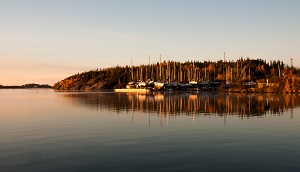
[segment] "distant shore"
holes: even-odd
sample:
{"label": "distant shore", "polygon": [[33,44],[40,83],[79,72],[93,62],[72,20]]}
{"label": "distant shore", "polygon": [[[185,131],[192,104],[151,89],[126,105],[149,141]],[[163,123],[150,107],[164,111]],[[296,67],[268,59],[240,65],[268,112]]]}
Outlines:
{"label": "distant shore", "polygon": [[29,88],[27,89],[32,88],[52,88],[50,85],[46,84],[40,84],[42,85],[38,84],[24,84],[26,85],[15,86],[17,85],[11,86],[6,86],[0,85],[0,89],[25,89]]}

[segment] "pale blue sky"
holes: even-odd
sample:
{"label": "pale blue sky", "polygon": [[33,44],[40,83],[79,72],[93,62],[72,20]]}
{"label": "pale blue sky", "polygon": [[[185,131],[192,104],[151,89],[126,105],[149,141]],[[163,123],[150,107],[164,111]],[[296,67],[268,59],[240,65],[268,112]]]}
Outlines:
{"label": "pale blue sky", "polygon": [[226,58],[235,60],[242,56],[256,59],[260,58],[268,60],[281,60],[290,65],[290,58],[294,58],[294,65],[300,67],[300,1],[296,0],[166,0],[107,0],[103,1],[71,0],[0,0],[0,84],[5,85],[24,84],[33,82],[43,84],[52,84],[78,72],[118,65],[130,65],[131,57],[135,65],[142,63],[148,63],[148,56],[151,55],[151,61],[159,61],[159,55],[166,59],[184,62],[193,59],[201,61],[208,60],[215,61],[223,59],[223,53],[226,52]]}

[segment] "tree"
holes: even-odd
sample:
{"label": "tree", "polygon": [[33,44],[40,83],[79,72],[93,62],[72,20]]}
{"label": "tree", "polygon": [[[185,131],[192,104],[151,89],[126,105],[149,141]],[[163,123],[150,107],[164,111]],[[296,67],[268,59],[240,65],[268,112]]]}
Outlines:
{"label": "tree", "polygon": [[285,84],[284,91],[287,92],[291,92],[291,86],[288,78],[287,77]]}

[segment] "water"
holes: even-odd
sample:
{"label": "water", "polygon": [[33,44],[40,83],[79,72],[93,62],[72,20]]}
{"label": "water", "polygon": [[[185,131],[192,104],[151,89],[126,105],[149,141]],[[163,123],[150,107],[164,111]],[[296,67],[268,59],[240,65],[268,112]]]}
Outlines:
{"label": "water", "polygon": [[295,95],[257,94],[177,93],[164,93],[134,94],[103,92],[56,92],[46,89],[30,90],[0,90],[0,171],[143,171],[300,171],[300,145],[300,115],[299,111],[300,97]]}

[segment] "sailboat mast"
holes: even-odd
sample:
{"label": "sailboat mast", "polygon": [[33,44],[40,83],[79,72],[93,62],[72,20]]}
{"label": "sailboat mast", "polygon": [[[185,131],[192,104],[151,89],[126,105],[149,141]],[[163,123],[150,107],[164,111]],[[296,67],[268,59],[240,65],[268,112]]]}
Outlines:
{"label": "sailboat mast", "polygon": [[180,72],[179,76],[180,74],[180,79],[179,79],[181,83],[182,81],[182,74],[181,65],[181,61],[179,67],[179,74]]}
{"label": "sailboat mast", "polygon": [[174,66],[173,73],[174,77],[173,79],[175,82],[176,78],[176,62],[174,62]]}
{"label": "sailboat mast", "polygon": [[153,82],[154,78],[153,71],[154,63],[151,65],[151,79]]}
{"label": "sailboat mast", "polygon": [[133,67],[132,56],[131,59],[131,81],[133,81]]}
{"label": "sailboat mast", "polygon": [[160,65],[159,63],[160,69],[160,74],[159,72],[160,79],[160,81],[162,77],[161,73],[162,74],[161,61],[161,54],[160,57]]}
{"label": "sailboat mast", "polygon": [[192,70],[193,74],[192,72],[193,78],[194,80],[195,78],[195,65],[194,64],[195,60],[193,58],[193,72]]}
{"label": "sailboat mast", "polygon": [[166,79],[170,84],[169,78],[170,80],[169,67],[169,62],[167,57],[167,68],[166,75]]}
{"label": "sailboat mast", "polygon": [[168,65],[168,81],[170,84],[170,63],[169,59],[167,63]]}
{"label": "sailboat mast", "polygon": [[[150,69],[151,71],[150,66],[150,54],[149,56],[149,62],[148,66],[146,66],[146,76],[145,80],[149,79],[150,78],[151,80],[151,74]],[[150,77],[148,77],[148,67],[149,65],[149,73]]]}
{"label": "sailboat mast", "polygon": [[140,81],[143,81],[143,76],[142,65],[140,65]]}

